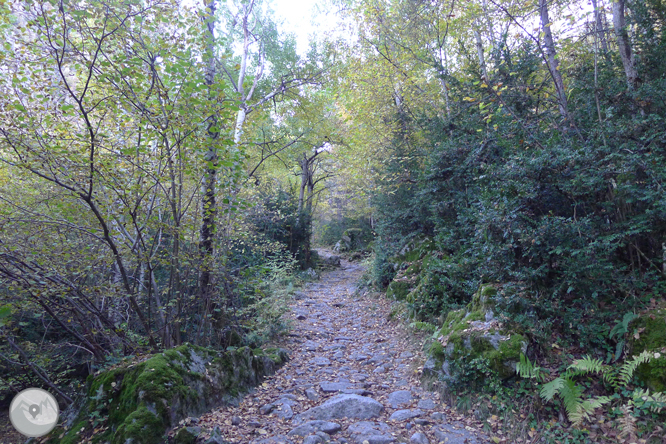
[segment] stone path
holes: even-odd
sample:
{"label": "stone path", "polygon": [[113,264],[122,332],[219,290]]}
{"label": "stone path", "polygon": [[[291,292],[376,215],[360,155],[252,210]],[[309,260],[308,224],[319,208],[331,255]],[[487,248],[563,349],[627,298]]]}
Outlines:
{"label": "stone path", "polygon": [[361,266],[342,261],[342,267],[324,274],[319,282],[308,284],[302,292],[297,292],[292,304],[293,331],[284,345],[292,359],[252,394],[245,397],[238,407],[226,407],[202,416],[198,425],[214,429],[211,437],[204,436],[205,443],[300,444],[338,443],[371,444],[403,443],[424,444],[440,443],[455,444],[479,444],[488,442],[482,433],[471,426],[449,420],[448,408],[439,404],[438,394],[424,391],[419,385],[419,366],[424,360],[407,340],[407,336],[400,326],[390,323],[388,319],[390,305],[388,301],[355,295],[355,284],[363,271]]}

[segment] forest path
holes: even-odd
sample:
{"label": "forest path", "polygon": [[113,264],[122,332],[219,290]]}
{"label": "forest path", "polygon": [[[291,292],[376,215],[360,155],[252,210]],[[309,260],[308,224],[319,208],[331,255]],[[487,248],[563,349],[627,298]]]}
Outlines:
{"label": "forest path", "polygon": [[320,281],[307,284],[302,292],[297,292],[287,315],[293,320],[293,329],[282,345],[290,353],[290,361],[252,393],[246,396],[238,407],[228,406],[202,416],[199,425],[212,428],[218,427],[209,443],[296,444],[341,443],[360,444],[411,443],[478,444],[488,442],[486,437],[473,426],[471,420],[466,423],[452,421],[449,409],[439,403],[438,394],[422,390],[419,380],[419,366],[424,360],[416,346],[408,341],[408,335],[401,326],[389,320],[390,301],[358,295],[355,291],[357,282],[364,270],[360,264],[343,261],[340,268],[323,273]]}

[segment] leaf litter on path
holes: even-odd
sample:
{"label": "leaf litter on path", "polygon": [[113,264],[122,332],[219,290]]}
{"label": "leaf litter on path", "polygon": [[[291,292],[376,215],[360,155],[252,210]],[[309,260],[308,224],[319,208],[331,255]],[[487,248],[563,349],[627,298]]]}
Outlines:
{"label": "leaf litter on path", "polygon": [[[388,320],[392,302],[382,298],[377,299],[357,294],[355,286],[363,271],[362,266],[342,260],[342,268],[324,273],[319,282],[306,285],[302,296],[292,301],[289,316],[295,327],[280,346],[289,351],[290,361],[243,399],[238,406],[225,406],[201,416],[199,424],[204,430],[220,429],[221,436],[230,443],[260,443],[271,437],[280,438],[271,442],[303,443],[305,437],[292,435],[284,438],[302,422],[299,415],[342,394],[354,395],[374,399],[383,405],[383,410],[378,416],[367,419],[342,417],[329,420],[340,425],[341,430],[327,436],[332,443],[407,442],[417,433],[423,433],[430,443],[486,443],[492,441],[481,432],[481,424],[473,419],[462,417],[441,403],[438,393],[425,391],[421,386],[419,368],[424,361],[423,352],[408,340],[408,335],[401,324]],[[412,396],[395,408],[388,400],[390,394],[407,390]],[[395,421],[388,418],[399,409],[413,411],[395,416],[409,419]],[[420,401],[425,401],[419,405],[431,407],[415,413]]]}

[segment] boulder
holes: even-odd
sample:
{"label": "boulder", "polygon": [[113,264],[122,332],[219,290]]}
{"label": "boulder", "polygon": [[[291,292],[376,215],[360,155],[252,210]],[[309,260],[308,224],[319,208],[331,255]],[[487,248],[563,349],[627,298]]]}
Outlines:
{"label": "boulder", "polygon": [[[96,434],[100,441],[115,444],[156,444],[166,442],[165,433],[189,415],[195,417],[219,406],[237,401],[240,395],[259,383],[265,376],[273,373],[287,358],[286,352],[279,350],[252,350],[246,347],[224,353],[191,345],[185,345],[160,353],[140,358],[131,358],[109,369],[90,376],[88,382],[88,395],[77,416],[68,426],[68,432],[52,433],[60,438],[50,442],[74,443],[79,442],[95,428],[103,430]],[[182,442],[188,442],[195,429],[187,428],[179,430]],[[102,424],[97,423],[103,418]]]}
{"label": "boulder", "polygon": [[350,425],[347,430],[351,435],[356,444],[362,444],[366,442],[370,444],[384,444],[393,443],[396,439],[392,436],[390,427],[384,423],[377,423],[366,421],[362,421]]}
{"label": "boulder", "polygon": [[299,415],[295,418],[295,422],[301,422],[307,420],[321,420],[325,421],[342,418],[367,419],[378,416],[384,409],[382,405],[377,401],[371,398],[353,394],[343,394],[331,398],[321,405],[312,408]]}
{"label": "boulder", "polygon": [[398,390],[400,391],[393,392],[388,395],[388,402],[392,408],[398,408],[402,406],[405,406],[410,404],[413,398],[411,391],[407,390]]}
{"label": "boulder", "polygon": [[428,439],[426,435],[425,434],[421,432],[417,432],[410,437],[410,444],[430,444]]}
{"label": "boulder", "polygon": [[466,429],[464,425],[452,424],[441,424],[432,428],[432,430],[437,442],[444,442],[448,444],[480,444],[487,441],[481,439],[478,435]]}
{"label": "boulder", "polygon": [[332,255],[330,256],[326,256],[322,258],[322,263],[324,266],[333,267],[339,267],[341,262],[341,257],[336,255]]}
{"label": "boulder", "polygon": [[423,415],[423,411],[419,409],[412,409],[414,410],[407,409],[402,410],[397,410],[391,415],[389,419],[393,421],[403,421],[417,417],[421,416]]}
{"label": "boulder", "polygon": [[503,380],[515,375],[516,365],[520,358],[520,354],[526,352],[528,341],[520,332],[507,330],[494,316],[493,299],[498,292],[494,285],[482,285],[466,308],[449,312],[442,326],[433,336],[434,340],[429,349],[429,358],[424,367],[424,375],[435,376],[445,383],[455,381],[458,375],[450,369],[460,369],[474,359],[483,358],[487,360],[491,369]]}
{"label": "boulder", "polygon": [[304,436],[315,433],[321,431],[330,435],[336,433],[341,430],[340,424],[334,422],[318,420],[309,421],[295,428],[288,433],[288,436]]}

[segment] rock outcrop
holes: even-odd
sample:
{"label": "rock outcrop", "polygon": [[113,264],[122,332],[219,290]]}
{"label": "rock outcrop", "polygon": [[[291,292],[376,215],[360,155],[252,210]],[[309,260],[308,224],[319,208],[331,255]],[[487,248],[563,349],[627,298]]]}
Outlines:
{"label": "rock outcrop", "polygon": [[495,318],[492,299],[497,293],[496,288],[491,284],[482,285],[466,308],[449,312],[441,328],[433,336],[434,340],[430,348],[430,357],[424,367],[424,374],[439,375],[444,382],[454,382],[458,376],[453,368],[462,368],[471,361],[480,358],[485,359],[491,369],[495,371],[500,378],[505,379],[515,374],[516,365],[520,358],[520,354],[526,352],[528,342],[525,336],[518,332],[507,329],[500,320]]}
{"label": "rock outcrop", "polygon": [[[276,349],[254,350],[244,347],[231,352],[221,353],[191,345],[185,345],[148,357],[131,359],[90,377],[87,398],[76,418],[66,430],[56,430],[50,443],[81,443],[95,430],[96,439],[113,444],[156,444],[166,442],[165,433],[178,424],[181,419],[199,415],[221,405],[234,402],[241,394],[259,383],[264,376],[271,374],[287,359],[286,352]],[[190,427],[178,432],[181,442],[185,442],[198,431]]]}

